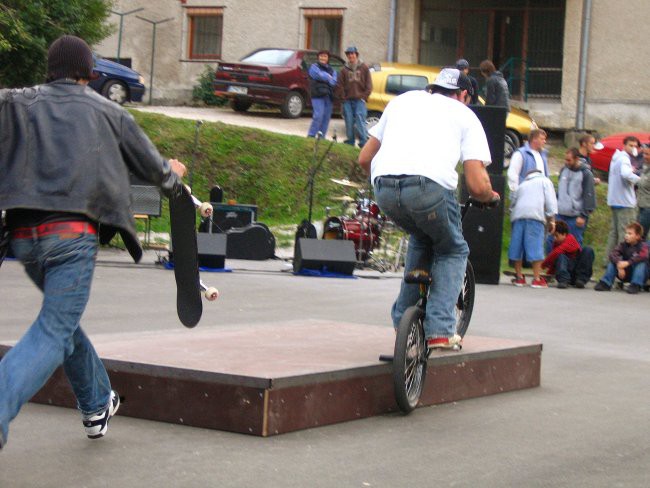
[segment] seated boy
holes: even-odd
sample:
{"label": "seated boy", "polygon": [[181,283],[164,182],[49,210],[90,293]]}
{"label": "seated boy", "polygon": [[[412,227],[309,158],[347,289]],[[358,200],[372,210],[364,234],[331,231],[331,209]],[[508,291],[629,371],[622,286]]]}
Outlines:
{"label": "seated boy", "polygon": [[610,261],[608,264],[605,274],[595,286],[595,291],[609,291],[616,277],[625,282],[630,282],[627,292],[631,294],[637,294],[644,285],[648,277],[648,261],[649,253],[648,244],[642,239],[643,229],[641,225],[637,222],[632,222],[625,227],[625,232],[624,241],[618,244],[613,250],[609,256]]}
{"label": "seated boy", "polygon": [[547,269],[549,274],[554,274],[558,283],[557,288],[562,289],[567,288],[569,284],[573,285],[577,288],[584,288],[586,283],[591,279],[594,256],[593,249],[587,246],[581,249],[580,245],[575,237],[569,233],[569,228],[566,222],[562,221],[556,221],[553,236],[553,248],[542,263],[542,268]]}

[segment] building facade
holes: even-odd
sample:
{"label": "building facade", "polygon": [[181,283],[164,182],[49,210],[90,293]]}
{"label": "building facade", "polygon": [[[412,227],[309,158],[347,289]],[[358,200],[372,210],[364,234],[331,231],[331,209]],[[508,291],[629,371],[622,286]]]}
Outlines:
{"label": "building facade", "polygon": [[460,57],[468,59],[475,74],[482,59],[491,59],[507,78],[516,104],[528,109],[541,126],[556,129],[587,129],[608,133],[623,130],[646,130],[650,120],[650,67],[642,61],[641,41],[649,31],[645,19],[650,18],[650,2],[645,0],[420,0],[210,0],[116,0],[113,11],[124,14],[140,7],[144,10],[123,16],[115,15],[110,19],[117,25],[123,18],[123,28],[95,48],[102,56],[115,58],[118,50],[150,83],[151,76],[154,21],[156,34],[152,96],[155,103],[176,103],[190,100],[192,88],[206,65],[216,66],[220,60],[235,61],[258,47],[325,48],[341,54],[347,45],[356,45],[366,63],[380,63],[387,60],[436,66],[453,64]]}

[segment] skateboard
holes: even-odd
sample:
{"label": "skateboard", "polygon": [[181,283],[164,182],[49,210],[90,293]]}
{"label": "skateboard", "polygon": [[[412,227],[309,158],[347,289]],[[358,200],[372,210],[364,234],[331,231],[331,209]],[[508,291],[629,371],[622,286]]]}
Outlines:
{"label": "skateboard", "polygon": [[[551,275],[542,273],[541,272],[540,277],[544,278],[547,282],[547,283],[551,283],[555,280],[554,275]],[[515,271],[505,270],[503,274],[510,277],[516,277]],[[522,273],[524,277],[529,278],[533,278],[533,274],[531,273]]]}
{"label": "skateboard", "polygon": [[189,328],[196,326],[202,315],[202,309],[201,292],[210,301],[218,299],[219,292],[216,288],[208,287],[201,281],[199,273],[197,240],[196,233],[196,217],[195,212],[198,207],[202,216],[209,217],[212,213],[212,206],[208,203],[202,203],[192,195],[188,187],[183,186],[179,194],[171,197],[169,203],[170,211],[171,237],[174,260],[174,273],[177,286],[177,311],[179,318],[183,325]]}

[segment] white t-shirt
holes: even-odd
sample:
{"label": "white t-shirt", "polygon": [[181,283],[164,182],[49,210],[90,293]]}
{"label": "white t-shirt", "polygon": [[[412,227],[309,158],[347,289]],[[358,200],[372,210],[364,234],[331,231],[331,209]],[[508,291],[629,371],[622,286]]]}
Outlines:
{"label": "white t-shirt", "polygon": [[380,176],[393,175],[422,175],[436,182],[445,188],[453,190],[457,188],[458,176],[456,168],[459,161],[480,160],[487,166],[492,161],[485,133],[479,120],[471,110],[459,101],[439,94],[432,95],[424,91],[410,91],[395,98],[387,106],[379,122],[369,130],[369,134],[381,142],[381,147],[373,159],[371,167],[371,182]]}

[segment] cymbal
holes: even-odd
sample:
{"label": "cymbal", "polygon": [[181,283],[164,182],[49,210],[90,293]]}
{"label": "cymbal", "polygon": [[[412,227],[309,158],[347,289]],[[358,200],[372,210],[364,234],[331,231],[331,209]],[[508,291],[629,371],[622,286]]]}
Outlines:
{"label": "cymbal", "polygon": [[351,202],[355,201],[355,199],[349,196],[345,195],[343,196],[338,196],[330,197],[331,200],[335,200],[345,202]]}
{"label": "cymbal", "polygon": [[356,188],[362,188],[362,185],[359,184],[346,179],[340,179],[330,178],[331,181],[338,184],[349,187]]}

